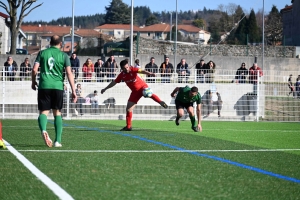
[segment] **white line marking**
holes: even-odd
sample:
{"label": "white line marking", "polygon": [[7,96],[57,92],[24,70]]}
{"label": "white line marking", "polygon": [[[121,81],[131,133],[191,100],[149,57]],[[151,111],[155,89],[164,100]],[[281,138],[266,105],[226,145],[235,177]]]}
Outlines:
{"label": "white line marking", "polygon": [[18,150],[21,152],[49,152],[54,153],[58,152],[75,153],[175,153],[194,152],[267,152],[286,151],[300,151],[300,149],[254,149],[252,150],[242,149],[240,150]]}
{"label": "white line marking", "polygon": [[12,154],[16,156],[19,161],[28,169],[40,180],[51,190],[52,190],[55,195],[60,199],[65,200],[73,200],[73,197],[71,196],[64,190],[43,173],[28,160],[6,141],[4,140],[3,140],[7,148]]}

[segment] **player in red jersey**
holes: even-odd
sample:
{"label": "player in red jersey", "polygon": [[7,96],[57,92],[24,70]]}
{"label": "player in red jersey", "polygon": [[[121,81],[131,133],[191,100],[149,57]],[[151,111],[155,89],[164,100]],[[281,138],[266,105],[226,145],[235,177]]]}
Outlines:
{"label": "player in red jersey", "polygon": [[[143,90],[148,87],[147,83],[139,76],[138,77],[138,73],[155,76],[155,74],[138,68],[130,67],[127,60],[124,60],[120,62],[120,66],[122,70],[122,72],[118,75],[116,79],[111,82],[107,87],[101,90],[101,94],[102,94],[108,89],[113,87],[118,83],[122,82],[123,80],[126,84],[131,90],[132,91],[128,100],[126,110],[126,123],[127,125],[120,131],[131,131],[132,129],[132,112],[134,108],[139,100],[143,95]],[[151,98],[162,106],[162,107],[166,108],[168,107],[166,103],[165,102],[160,100],[160,99],[157,95],[153,94],[150,98]]]}

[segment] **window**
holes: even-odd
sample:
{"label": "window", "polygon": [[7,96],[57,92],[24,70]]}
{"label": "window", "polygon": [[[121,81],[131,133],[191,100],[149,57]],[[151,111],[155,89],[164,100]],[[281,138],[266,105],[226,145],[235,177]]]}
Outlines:
{"label": "window", "polygon": [[150,33],[149,31],[147,34],[149,38],[151,34]]}

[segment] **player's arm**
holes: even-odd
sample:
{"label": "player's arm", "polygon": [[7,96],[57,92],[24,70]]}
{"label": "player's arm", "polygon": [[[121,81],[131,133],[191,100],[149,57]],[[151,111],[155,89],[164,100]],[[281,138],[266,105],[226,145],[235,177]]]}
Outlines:
{"label": "player's arm", "polygon": [[151,76],[149,75],[154,76],[155,76],[155,73],[154,73],[144,70],[139,69],[138,72],[138,73],[145,74]]}
{"label": "player's arm", "polygon": [[176,87],[171,94],[171,97],[175,97],[175,94],[179,91],[180,87]]}
{"label": "player's arm", "polygon": [[198,122],[197,126],[199,131],[202,132],[201,119],[201,103],[199,104],[197,104],[196,112],[197,114]]}
{"label": "player's arm", "polygon": [[67,77],[71,87],[72,93],[72,98],[74,103],[77,102],[77,97],[75,89],[74,79],[71,67],[69,66],[68,66],[65,68]]}
{"label": "player's arm", "polygon": [[38,86],[37,82],[36,81],[36,77],[38,73],[38,69],[40,65],[40,63],[36,62],[35,62],[33,67],[32,70],[31,76],[32,82],[31,88],[34,90],[36,90]]}
{"label": "player's arm", "polygon": [[108,89],[114,87],[117,83],[113,80],[110,84],[103,89],[101,90],[101,94],[102,94]]}

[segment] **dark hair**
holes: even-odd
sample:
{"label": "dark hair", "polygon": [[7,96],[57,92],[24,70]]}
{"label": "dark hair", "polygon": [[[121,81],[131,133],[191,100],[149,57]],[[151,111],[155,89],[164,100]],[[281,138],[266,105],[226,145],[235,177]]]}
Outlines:
{"label": "dark hair", "polygon": [[51,46],[55,46],[59,44],[60,44],[61,40],[61,39],[58,35],[54,35],[51,37],[50,44]]}
{"label": "dark hair", "polygon": [[191,89],[192,92],[198,92],[198,88],[195,86],[194,85]]}
{"label": "dark hair", "polygon": [[152,57],[151,56],[150,61],[153,59],[154,59],[156,58]]}
{"label": "dark hair", "polygon": [[139,59],[136,59],[135,62],[137,64],[139,64]]}
{"label": "dark hair", "polygon": [[122,60],[120,63],[120,67],[123,68],[127,63],[128,65],[128,61],[125,59],[126,60]]}

